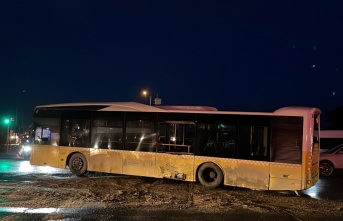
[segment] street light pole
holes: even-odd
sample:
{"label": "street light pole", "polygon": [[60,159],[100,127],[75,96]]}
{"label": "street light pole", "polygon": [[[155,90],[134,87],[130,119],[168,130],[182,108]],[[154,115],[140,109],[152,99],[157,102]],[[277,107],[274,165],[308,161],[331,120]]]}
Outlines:
{"label": "street light pole", "polygon": [[[145,98],[148,94],[149,96],[149,104],[152,105],[152,97],[150,92],[146,90],[142,90],[142,94]],[[154,105],[161,105],[161,98],[158,97],[158,93],[156,93],[156,96],[154,100]]]}
{"label": "street light pole", "polygon": [[7,131],[7,154],[9,151],[9,142],[10,138],[9,135],[10,137],[9,130],[9,124],[8,122]]}
{"label": "street light pole", "polygon": [[147,90],[143,90],[142,92],[143,96],[145,96],[146,97],[149,93],[149,104],[151,105],[152,100],[151,95]]}
{"label": "street light pole", "polygon": [[5,124],[7,124],[7,135],[6,138],[7,136],[6,140],[7,152],[8,154],[9,148],[9,128],[10,120],[9,119],[5,119]]}
{"label": "street light pole", "polygon": [[19,99],[19,95],[17,95],[16,106],[16,114],[15,118],[14,131],[15,135],[17,132],[18,118],[18,107]]}
{"label": "street light pole", "polygon": [[[25,93],[26,91],[27,90],[22,90],[20,94],[19,93],[17,94],[16,109],[15,125],[14,133],[16,134],[18,133],[19,135],[20,131],[20,127],[18,127],[18,114],[19,100],[19,96]],[[22,128],[23,126],[23,113],[22,114]],[[23,112],[23,110],[21,111]]]}

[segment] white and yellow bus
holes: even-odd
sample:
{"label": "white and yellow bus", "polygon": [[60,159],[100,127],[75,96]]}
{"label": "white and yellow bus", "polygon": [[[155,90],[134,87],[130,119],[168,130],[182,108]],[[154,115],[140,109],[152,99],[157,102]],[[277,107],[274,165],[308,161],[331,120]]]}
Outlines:
{"label": "white and yellow bus", "polygon": [[285,107],[272,112],[245,112],[219,111],[215,108],[204,106],[153,106],[132,102],[111,102],[107,103],[72,103],[47,105],[35,107],[33,136],[34,142],[30,159],[30,164],[41,166],[45,165],[57,168],[68,168],[79,177],[89,171],[149,177],[175,179],[183,181],[198,182],[207,187],[214,188],[223,185],[265,190],[301,190],[310,188],[316,183],[319,177],[319,136],[314,136],[314,130],[319,130],[320,110],[316,108],[298,107]]}

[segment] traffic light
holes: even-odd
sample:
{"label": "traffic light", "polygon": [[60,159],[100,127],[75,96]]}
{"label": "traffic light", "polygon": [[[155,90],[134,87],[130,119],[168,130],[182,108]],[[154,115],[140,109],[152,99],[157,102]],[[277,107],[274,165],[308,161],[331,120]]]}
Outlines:
{"label": "traffic light", "polygon": [[3,119],[3,124],[7,126],[9,126],[11,123],[12,121],[13,123],[14,119],[15,118],[7,117]]}

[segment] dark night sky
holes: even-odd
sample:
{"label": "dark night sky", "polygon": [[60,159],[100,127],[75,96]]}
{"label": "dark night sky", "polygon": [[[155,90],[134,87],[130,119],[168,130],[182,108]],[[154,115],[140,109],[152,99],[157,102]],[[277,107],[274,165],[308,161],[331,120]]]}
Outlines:
{"label": "dark night sky", "polygon": [[54,103],[100,101],[132,101],[148,103],[148,99],[142,97],[140,93],[143,88],[149,89],[155,98],[156,92],[162,99],[162,104],[171,105],[203,105],[214,106],[221,110],[260,111],[271,111],[284,106],[314,106],[326,111],[343,105],[343,76],[343,0],[305,1],[184,1],[129,1],[61,1],[21,1],[9,0],[0,2],[0,33],[1,111],[2,116],[14,115],[18,107],[18,117],[24,119],[25,124],[30,124],[33,106]]}

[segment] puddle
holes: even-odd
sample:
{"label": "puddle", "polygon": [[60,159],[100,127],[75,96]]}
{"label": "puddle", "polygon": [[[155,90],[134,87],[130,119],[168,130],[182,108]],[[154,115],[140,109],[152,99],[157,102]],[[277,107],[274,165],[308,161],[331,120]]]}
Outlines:
{"label": "puddle", "polygon": [[21,183],[29,184],[33,184],[38,182],[36,181],[21,181]]}
{"label": "puddle", "polygon": [[9,201],[8,200],[1,198],[0,199],[0,203],[4,203]]}
{"label": "puddle", "polygon": [[0,213],[22,213],[37,214],[41,214],[60,213],[75,213],[78,211],[80,211],[80,209],[59,208],[40,208],[32,209],[34,208],[16,207],[0,207]]}
{"label": "puddle", "polygon": [[8,190],[0,189],[0,194],[8,193],[10,191]]}

